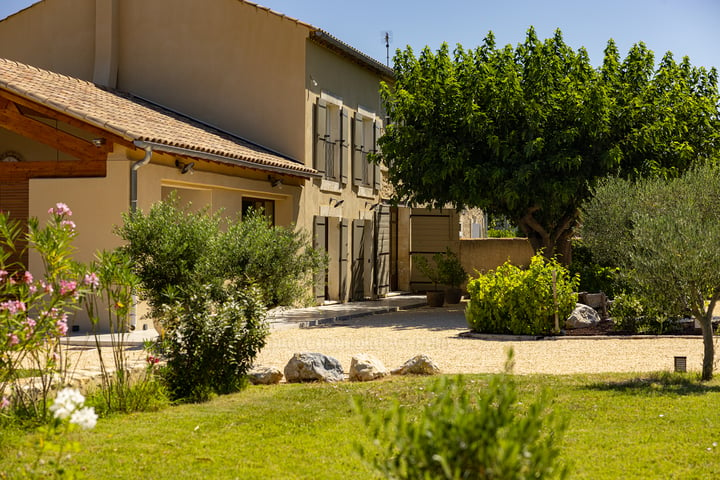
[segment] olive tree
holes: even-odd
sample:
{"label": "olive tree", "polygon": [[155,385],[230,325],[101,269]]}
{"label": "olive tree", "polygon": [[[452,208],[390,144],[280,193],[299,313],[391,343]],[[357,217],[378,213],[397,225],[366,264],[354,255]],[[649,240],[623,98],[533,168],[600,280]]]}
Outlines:
{"label": "olive tree", "polygon": [[491,31],[480,47],[470,51],[458,46],[452,54],[446,43],[434,54],[427,46],[417,58],[410,47],[397,53],[394,60],[395,80],[382,86],[381,96],[391,122],[380,142],[382,153],[374,157],[386,164],[397,202],[413,205],[476,207],[510,219],[526,234],[534,249],[549,257],[558,254],[564,263],[570,262],[570,241],[578,219],[578,207],[587,199],[596,180],[611,174],[629,177],[660,171],[674,176],[718,149],[719,140],[717,72],[691,66],[688,57],[677,63],[668,51],[655,69],[655,55],[642,43],[635,44],[622,62],[614,42],[609,40],[601,67],[593,67],[584,48],[574,50],[564,43],[560,30],[542,42],[530,28],[524,43],[498,48]]}
{"label": "olive tree", "polygon": [[687,311],[701,324],[704,348],[702,379],[712,379],[714,355],[712,316],[720,296],[720,175],[720,168],[713,163],[692,168],[680,177],[669,179],[657,177],[633,181],[613,178],[602,181],[594,190],[594,197],[582,207],[582,237],[597,260],[621,267],[631,287],[647,301],[656,302],[664,311],[679,314]]}

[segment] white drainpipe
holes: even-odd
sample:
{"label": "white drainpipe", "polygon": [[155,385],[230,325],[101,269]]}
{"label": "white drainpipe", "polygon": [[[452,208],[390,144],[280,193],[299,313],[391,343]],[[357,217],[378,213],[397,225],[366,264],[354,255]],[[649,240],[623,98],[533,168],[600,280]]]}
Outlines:
{"label": "white drainpipe", "polygon": [[147,165],[149,163],[152,156],[152,146],[148,145],[143,142],[135,141],[134,144],[139,147],[144,148],[145,152],[144,158],[134,163],[131,168],[130,175],[130,211],[133,212],[137,210],[137,170],[143,166]]}
{"label": "white drainpipe", "polygon": [[[139,147],[144,148],[145,152],[144,158],[136,162],[131,166],[130,175],[130,209],[131,213],[137,210],[138,195],[137,186],[137,170],[149,163],[153,153],[152,146],[136,141],[135,145]],[[130,329],[135,330],[137,323],[137,304],[138,302],[137,295],[133,293],[132,298],[132,306],[130,312]]]}

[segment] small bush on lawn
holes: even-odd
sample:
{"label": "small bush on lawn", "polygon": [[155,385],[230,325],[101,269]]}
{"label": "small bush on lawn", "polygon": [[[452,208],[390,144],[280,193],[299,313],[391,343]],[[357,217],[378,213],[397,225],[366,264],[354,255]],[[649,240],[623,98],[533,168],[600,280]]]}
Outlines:
{"label": "small bush on lawn", "polygon": [[[573,310],[577,301],[576,291],[579,278],[569,274],[568,270],[554,259],[549,260],[538,254],[532,258],[530,266],[526,269],[522,269],[507,262],[493,271],[483,274],[469,282],[467,288],[470,295],[470,302],[466,311],[466,318],[471,329],[476,332],[505,334],[540,335],[550,334],[554,330],[556,313],[560,322],[564,322]],[[553,288],[555,282],[555,294]]]}
{"label": "small bush on lawn", "polygon": [[253,288],[240,290],[228,284],[226,297],[221,301],[214,300],[208,291],[200,291],[181,302],[166,308],[165,319],[166,332],[158,342],[156,349],[168,362],[160,371],[165,380],[172,398],[188,401],[205,401],[213,394],[223,394],[237,391],[245,386],[246,376],[257,354],[264,345],[268,330],[265,320],[265,310],[259,292]]}
{"label": "small bush on lawn", "polygon": [[459,377],[440,377],[429,390],[426,405],[418,414],[396,401],[387,410],[365,409],[359,401],[358,406],[370,431],[373,445],[359,445],[361,455],[388,478],[413,480],[448,479],[495,479],[566,478],[568,469],[558,460],[561,452],[559,446],[566,424],[565,420],[552,411],[550,398],[545,391],[533,402],[526,406],[519,403],[516,385],[509,375],[500,375],[492,378],[489,385],[481,390]]}

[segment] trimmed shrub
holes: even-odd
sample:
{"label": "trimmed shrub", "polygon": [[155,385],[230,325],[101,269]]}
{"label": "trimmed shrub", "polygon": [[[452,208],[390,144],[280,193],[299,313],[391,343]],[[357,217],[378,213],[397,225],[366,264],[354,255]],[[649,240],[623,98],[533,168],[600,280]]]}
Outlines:
{"label": "trimmed shrub", "polygon": [[[532,258],[530,266],[526,269],[522,269],[507,262],[496,269],[471,280],[467,287],[470,297],[470,302],[466,311],[466,317],[469,326],[474,332],[525,335],[546,335],[552,333],[555,327],[555,313],[561,323],[571,314],[577,301],[576,291],[579,280],[578,276],[571,276],[566,268],[554,259],[549,260],[538,254]],[[553,292],[553,271],[555,276],[555,299]]]}
{"label": "trimmed shrub", "polygon": [[259,291],[253,288],[240,290],[228,285],[228,296],[222,303],[212,299],[208,291],[201,291],[185,300],[165,309],[164,324],[167,330],[154,347],[168,362],[160,370],[160,374],[166,382],[171,398],[187,401],[205,401],[214,394],[224,394],[238,391],[246,385],[246,376],[258,352],[264,347],[268,331],[264,308]]}

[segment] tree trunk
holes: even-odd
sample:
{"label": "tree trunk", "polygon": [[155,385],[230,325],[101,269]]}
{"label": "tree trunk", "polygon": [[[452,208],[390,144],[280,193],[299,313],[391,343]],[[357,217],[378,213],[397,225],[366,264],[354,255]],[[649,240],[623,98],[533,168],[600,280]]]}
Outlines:
{"label": "tree trunk", "polygon": [[555,257],[562,264],[567,266],[571,263],[572,257],[571,241],[572,239],[572,230],[567,230],[558,235],[557,240],[553,241],[551,236],[542,235],[537,232],[530,230],[525,232],[531,245],[536,254],[542,252],[542,255],[549,259]]}
{"label": "tree trunk", "polygon": [[703,354],[703,361],[701,378],[704,382],[711,380],[713,376],[714,360],[714,335],[712,323],[713,314],[716,306],[720,298],[720,289],[716,289],[711,296],[709,304],[705,310],[704,297],[700,296],[700,301],[691,308],[693,314],[699,321],[701,325],[704,349]]}
{"label": "tree trunk", "polygon": [[708,381],[712,379],[713,375],[714,353],[714,342],[712,322],[712,310],[708,310],[707,314],[700,318],[704,349],[703,352],[703,356],[701,380]]}
{"label": "tree trunk", "polygon": [[536,254],[541,252],[547,258],[551,258],[555,257],[560,263],[566,266],[570,264],[572,259],[571,246],[572,234],[577,221],[578,213],[576,209],[568,213],[553,226],[547,229],[536,220],[533,214],[539,210],[539,207],[535,206],[528,209],[525,214],[517,223],[519,228],[526,234],[531,245]]}

